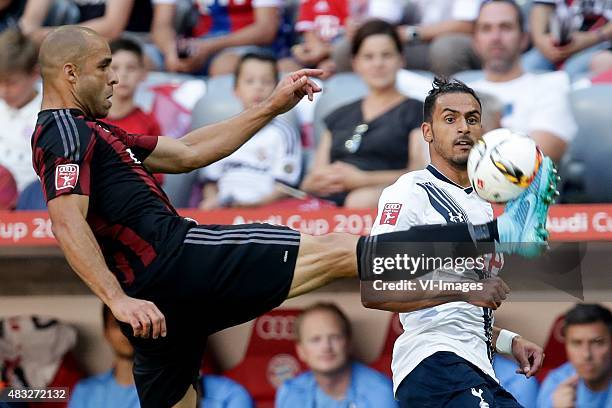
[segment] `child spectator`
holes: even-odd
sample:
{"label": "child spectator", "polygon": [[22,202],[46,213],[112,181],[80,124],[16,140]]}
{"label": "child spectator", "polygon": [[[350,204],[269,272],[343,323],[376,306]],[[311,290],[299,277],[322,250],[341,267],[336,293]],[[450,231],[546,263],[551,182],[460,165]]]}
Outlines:
{"label": "child spectator", "polygon": [[38,178],[32,167],[30,139],[37,119],[37,114],[41,106],[42,96],[36,87],[39,79],[39,70],[37,64],[38,51],[36,46],[16,29],[8,29],[0,34],[0,164],[8,169],[15,179],[19,192]]}
{"label": "child spectator", "polygon": [[[134,95],[138,86],[145,78],[147,73],[144,64],[143,51],[139,44],[130,39],[122,38],[110,43],[112,58],[111,68],[116,72],[119,80],[118,84],[114,86],[111,108],[105,122],[123,129],[130,133],[150,135],[161,135],[160,127],[155,117],[142,111],[134,102]],[[163,175],[155,174],[156,178],[161,185],[163,181]]]}
{"label": "child spectator", "polygon": [[161,131],[158,122],[153,116],[142,111],[134,102],[134,95],[138,86],[145,78],[147,73],[144,66],[143,52],[139,44],[130,39],[122,38],[110,43],[112,58],[111,68],[115,71],[119,79],[118,84],[114,86],[111,108],[105,122],[122,128],[131,133],[151,135],[160,135]]}
{"label": "child spectator", "polygon": [[[285,196],[276,186],[276,181],[290,185],[297,185],[301,171],[301,146],[298,132],[282,118],[276,118],[268,125],[262,129],[239,149],[228,157],[203,169],[201,174],[210,182],[204,186],[204,199],[200,205],[200,209],[211,209],[220,207],[243,206],[255,206],[269,204]],[[271,94],[278,80],[278,75],[275,58],[264,54],[249,53],[242,57],[236,70],[234,87],[236,95],[246,109],[260,103]]]}

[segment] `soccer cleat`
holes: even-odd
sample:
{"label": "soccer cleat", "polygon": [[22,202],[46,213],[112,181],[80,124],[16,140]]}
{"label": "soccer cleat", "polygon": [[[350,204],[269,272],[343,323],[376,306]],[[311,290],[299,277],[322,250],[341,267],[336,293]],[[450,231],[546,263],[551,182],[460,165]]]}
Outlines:
{"label": "soccer cleat", "polygon": [[557,172],[552,161],[549,157],[544,157],[537,174],[527,189],[517,198],[508,202],[505,207],[504,213],[497,219],[498,232],[500,241],[497,250],[509,254],[518,254],[528,258],[532,258],[541,255],[548,247],[548,233],[546,229],[546,222],[549,207],[553,202],[558,193],[556,189],[558,179]]}

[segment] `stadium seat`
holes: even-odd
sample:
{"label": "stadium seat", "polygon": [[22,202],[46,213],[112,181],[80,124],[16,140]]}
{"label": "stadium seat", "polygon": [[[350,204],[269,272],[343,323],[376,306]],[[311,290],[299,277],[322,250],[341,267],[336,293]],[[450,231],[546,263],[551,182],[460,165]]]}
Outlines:
{"label": "stadium seat", "polygon": [[387,333],[382,351],[378,358],[371,363],[369,366],[392,378],[391,365],[394,344],[396,340],[404,331],[400,321],[398,313],[393,313],[389,322]]}
{"label": "stadium seat", "polygon": [[[581,196],[589,202],[612,202],[612,173],[609,166],[609,160],[612,155],[612,106],[610,102],[612,95],[612,84],[596,85],[588,88],[575,90],[570,93],[570,100],[572,108],[579,130],[577,136],[568,149],[569,158],[563,168],[561,174],[567,173],[572,170],[571,179],[580,178],[584,190]],[[579,171],[583,174],[575,174]]]}
{"label": "stadium seat", "polygon": [[357,75],[353,73],[338,73],[332,77],[323,84],[323,91],[319,98],[315,107],[313,127],[315,141],[318,142],[324,129],[324,125],[323,121],[325,117],[336,109],[342,106],[352,102],[366,95],[368,91],[366,86],[362,79]]}
{"label": "stadium seat", "polygon": [[258,408],[273,407],[276,389],[285,380],[293,377],[307,368],[297,358],[294,341],[294,322],[300,312],[298,309],[276,309],[255,319],[244,359],[235,367],[222,374],[243,385],[249,392],[255,401]]}
{"label": "stadium seat", "polygon": [[545,357],[542,368],[537,373],[536,378],[541,382],[543,381],[550,371],[558,367],[567,361],[567,359],[562,332],[562,328],[565,315],[561,315],[556,319],[551,328],[549,336],[544,348]]}

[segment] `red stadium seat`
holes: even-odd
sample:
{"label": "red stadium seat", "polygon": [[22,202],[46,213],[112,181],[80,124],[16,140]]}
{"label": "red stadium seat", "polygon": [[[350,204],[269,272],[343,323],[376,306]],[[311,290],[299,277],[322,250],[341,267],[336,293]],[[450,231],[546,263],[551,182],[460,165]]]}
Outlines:
{"label": "red stadium seat", "polygon": [[255,401],[257,407],[273,407],[276,389],[285,380],[293,377],[307,368],[298,358],[295,350],[294,335],[294,322],[301,310],[295,309],[277,309],[258,317],[255,321],[244,359],[235,367],[222,374],[242,384],[249,392]]}
{"label": "red stadium seat", "polygon": [[399,319],[399,314],[393,313],[390,320],[385,341],[382,352],[379,357],[369,366],[390,377],[392,376],[391,368],[391,364],[394,342],[404,330]]}
{"label": "red stadium seat", "polygon": [[563,314],[557,318],[552,326],[548,339],[544,347],[545,359],[542,367],[537,374],[536,377],[541,383],[550,371],[558,367],[567,361],[567,358],[562,331],[565,315]]}

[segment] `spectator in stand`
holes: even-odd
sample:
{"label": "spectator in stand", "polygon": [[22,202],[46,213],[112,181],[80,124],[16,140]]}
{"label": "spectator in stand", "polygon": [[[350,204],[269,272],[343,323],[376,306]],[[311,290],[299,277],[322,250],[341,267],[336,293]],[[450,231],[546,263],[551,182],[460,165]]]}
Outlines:
{"label": "spectator in stand", "polygon": [[11,173],[4,167],[0,165],[0,211],[5,211],[14,209],[16,205],[18,194],[16,183]]}
{"label": "spectator in stand", "polygon": [[[119,82],[114,88],[112,100],[113,104],[104,122],[121,128],[131,133],[149,135],[158,135],[162,134],[159,124],[153,115],[144,112],[134,103],[134,95],[138,86],[145,78],[147,74],[145,67],[143,51],[140,45],[132,39],[126,38],[121,38],[109,43],[113,60],[110,67],[116,72]],[[161,185],[163,182],[163,175],[155,174],[156,179]]]}
{"label": "spectator in stand", "polygon": [[517,370],[520,369],[518,364],[507,356],[498,353],[494,355],[493,366],[496,376],[503,388],[507,391],[525,408],[535,408],[538,395],[539,383],[535,377],[528,378],[522,375],[517,375]]}
{"label": "spectator in stand", "polygon": [[29,184],[38,179],[32,167],[30,141],[41,105],[42,95],[38,90],[39,70],[37,65],[38,51],[37,47],[17,29],[13,28],[0,33],[0,164],[6,167],[12,174],[16,181],[20,192]]}
{"label": "spectator in stand", "polygon": [[355,72],[360,75],[370,90],[366,97],[338,109],[325,118],[326,131],[322,134],[311,170],[302,183],[302,189],[317,196],[333,201],[338,205],[354,208],[376,208],[381,191],[407,171],[423,168],[425,163],[425,151],[420,129],[422,120],[423,104],[400,93],[396,87],[396,75],[402,65],[401,44],[394,27],[390,24],[381,20],[371,20],[360,27],[354,37],[352,46],[353,64]]}
{"label": "spectator in stand", "polygon": [[317,303],[305,309],[295,322],[296,346],[298,357],[307,364],[310,370],[294,378],[285,381],[278,390],[276,396],[275,408],[313,407],[328,408],[352,407],[369,408],[395,408],[399,405],[394,399],[391,381],[382,374],[360,363],[350,360],[351,325],[347,317],[334,303]]}
{"label": "spectator in stand", "polygon": [[592,304],[578,304],[566,314],[563,328],[563,332],[568,362],[551,371],[542,384],[538,397],[537,408],[608,408],[612,406],[612,314],[610,310],[600,305]]}
{"label": "spectator in stand", "polygon": [[[280,22],[280,12],[283,5],[282,0],[229,0],[193,1],[199,13],[198,21],[187,40],[178,38],[174,25],[174,18],[176,11],[176,0],[159,0],[160,3],[152,25],[152,37],[163,55],[163,63],[167,71],[176,72],[208,74],[212,76],[233,73],[241,55],[254,51],[257,46],[265,47],[272,45],[278,33]],[[157,62],[162,66],[162,61]]]}
{"label": "spectator in stand", "polygon": [[480,63],[473,50],[472,41],[472,36],[478,11],[481,0],[410,0],[417,17],[413,24],[407,25],[400,25],[398,29],[402,41],[405,45],[406,68],[432,71],[438,75],[449,76],[460,71],[480,68]]}
{"label": "spectator in stand", "polygon": [[[610,42],[612,35],[612,2],[605,0],[536,0],[531,10],[530,19],[530,28],[532,40],[534,47],[524,55],[523,60],[524,68],[530,71],[537,70],[553,70],[562,65],[563,69],[574,79],[587,73],[594,56],[600,50],[610,48]],[[571,19],[575,30],[571,34],[566,44],[562,44],[563,38],[553,29],[556,24],[551,24],[551,20]],[[571,15],[576,17],[563,17]]]}
{"label": "spectator in stand", "polygon": [[[350,0],[306,0],[301,3],[295,27],[296,31],[302,35],[302,42],[292,47],[292,56],[298,64],[294,66],[290,66],[281,69],[289,72],[301,67],[317,67],[325,71],[327,77],[332,75],[337,69],[331,56],[333,51],[334,43],[338,43],[343,37],[350,11]],[[282,61],[280,67],[284,67]]]}
{"label": "spectator in stand", "polygon": [[[114,352],[113,368],[106,372],[83,380],[76,385],[69,402],[68,408],[97,408],[102,407],[125,408],[139,408],[140,406],[132,372],[134,351],[129,341],[122,333],[116,320],[107,306],[103,305],[102,317],[105,337]],[[229,379],[219,376],[209,375],[203,377],[200,385],[203,389],[203,396],[200,407],[249,408],[253,407],[251,397],[243,387]]]}
{"label": "spectator in stand", "polygon": [[[223,207],[243,206],[259,206],[269,204],[287,196],[276,187],[276,181],[293,187],[298,184],[301,171],[301,162],[302,158],[299,132],[293,126],[282,118],[276,118],[231,155],[201,170],[201,176],[207,181],[203,193],[204,198],[200,205],[201,209],[205,210]],[[234,87],[235,94],[246,109],[260,103],[271,94],[278,81],[277,61],[272,55],[249,53],[242,57],[236,69]]]}
{"label": "spectator in stand", "polygon": [[150,135],[161,135],[160,127],[155,117],[142,111],[134,102],[134,95],[138,86],[146,77],[147,73],[144,64],[142,49],[138,43],[128,38],[121,38],[110,43],[110,47],[113,60],[110,67],[117,73],[119,83],[114,87],[112,101],[113,103],[108,115],[104,121],[112,125],[120,127],[131,133]]}
{"label": "spectator in stand", "polygon": [[523,18],[519,6],[512,0],[490,0],[482,5],[476,24],[474,41],[475,47],[482,60],[485,78],[468,85],[480,92],[490,93],[500,99],[504,105],[501,126],[527,134],[534,139],[546,155],[557,161],[561,159],[569,142],[573,139],[577,131],[577,126],[573,118],[568,98],[569,86],[569,78],[562,72],[538,75],[524,72],[520,60],[522,50],[527,46],[528,38],[523,29]]}
{"label": "spectator in stand", "polygon": [[0,0],[0,33],[8,28],[14,28],[18,26],[18,22],[23,12],[25,6],[26,0]]}
{"label": "spectator in stand", "polygon": [[[137,33],[145,33],[149,32],[153,14],[153,2],[164,0],[72,0],[79,10],[80,16],[78,24],[92,29],[109,40],[116,39],[125,31]],[[23,32],[39,44],[53,27],[44,27],[43,24],[50,10],[54,0],[28,0],[24,13],[19,23]]]}

